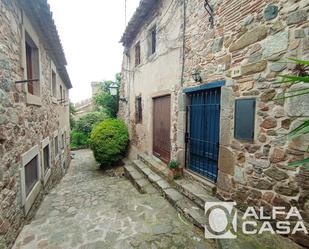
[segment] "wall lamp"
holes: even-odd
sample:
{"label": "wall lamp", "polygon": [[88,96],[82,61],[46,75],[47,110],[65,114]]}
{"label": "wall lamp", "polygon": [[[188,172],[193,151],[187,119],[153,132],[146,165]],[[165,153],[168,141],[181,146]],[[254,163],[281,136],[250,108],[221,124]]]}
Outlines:
{"label": "wall lamp", "polygon": [[202,82],[202,78],[200,72],[198,71],[196,71],[192,73],[192,76],[195,82]]}
{"label": "wall lamp", "polygon": [[209,19],[209,23],[210,21],[211,26],[214,26],[214,13],[213,8],[210,4],[208,0],[205,0],[204,5],[204,6],[206,10],[210,16]]}

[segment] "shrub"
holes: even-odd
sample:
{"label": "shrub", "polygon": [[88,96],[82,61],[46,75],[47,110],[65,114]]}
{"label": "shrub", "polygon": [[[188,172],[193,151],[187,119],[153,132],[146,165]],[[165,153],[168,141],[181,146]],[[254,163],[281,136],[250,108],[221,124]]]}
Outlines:
{"label": "shrub", "polygon": [[93,151],[96,161],[100,163],[101,167],[108,166],[112,165],[121,160],[125,155],[129,139],[128,129],[123,121],[115,119],[107,119],[101,123],[96,126],[93,130],[91,134],[90,142],[90,146]]}
{"label": "shrub", "polygon": [[89,136],[86,134],[73,130],[71,133],[71,148],[74,149],[84,148],[88,147],[89,143]]}

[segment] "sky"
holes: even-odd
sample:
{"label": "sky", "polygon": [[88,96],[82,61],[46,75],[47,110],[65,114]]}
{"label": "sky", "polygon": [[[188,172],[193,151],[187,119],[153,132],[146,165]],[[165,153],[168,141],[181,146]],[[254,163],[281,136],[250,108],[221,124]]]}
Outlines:
{"label": "sky", "polygon": [[[74,88],[70,90],[70,100],[74,103],[91,97],[91,81],[113,80],[116,73],[121,71],[123,47],[119,42],[125,28],[125,0],[114,0],[110,1],[102,0],[48,0],[60,37],[65,53],[68,64],[67,68]],[[129,21],[139,4],[139,0],[127,0],[127,22]]]}

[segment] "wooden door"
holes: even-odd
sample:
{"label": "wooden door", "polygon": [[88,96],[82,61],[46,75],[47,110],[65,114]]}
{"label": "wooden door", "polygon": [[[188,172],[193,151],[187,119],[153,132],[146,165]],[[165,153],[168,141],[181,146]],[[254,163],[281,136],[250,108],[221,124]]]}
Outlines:
{"label": "wooden door", "polygon": [[153,107],[154,105],[153,112],[153,154],[167,164],[170,160],[170,156],[171,144],[170,137],[171,109],[171,99],[169,95],[167,96],[159,97],[153,99]]}

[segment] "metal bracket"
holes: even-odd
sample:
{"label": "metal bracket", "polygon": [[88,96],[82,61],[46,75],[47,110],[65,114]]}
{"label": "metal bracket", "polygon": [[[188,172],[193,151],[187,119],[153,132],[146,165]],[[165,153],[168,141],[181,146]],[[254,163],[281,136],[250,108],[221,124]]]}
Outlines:
{"label": "metal bracket", "polygon": [[29,79],[27,80],[15,81],[15,84],[18,84],[32,82],[36,82],[40,80],[38,79]]}
{"label": "metal bracket", "polygon": [[214,25],[214,13],[213,8],[210,4],[208,0],[205,0],[204,5],[204,6],[206,10],[210,16],[209,19],[209,23],[210,21],[212,28]]}

